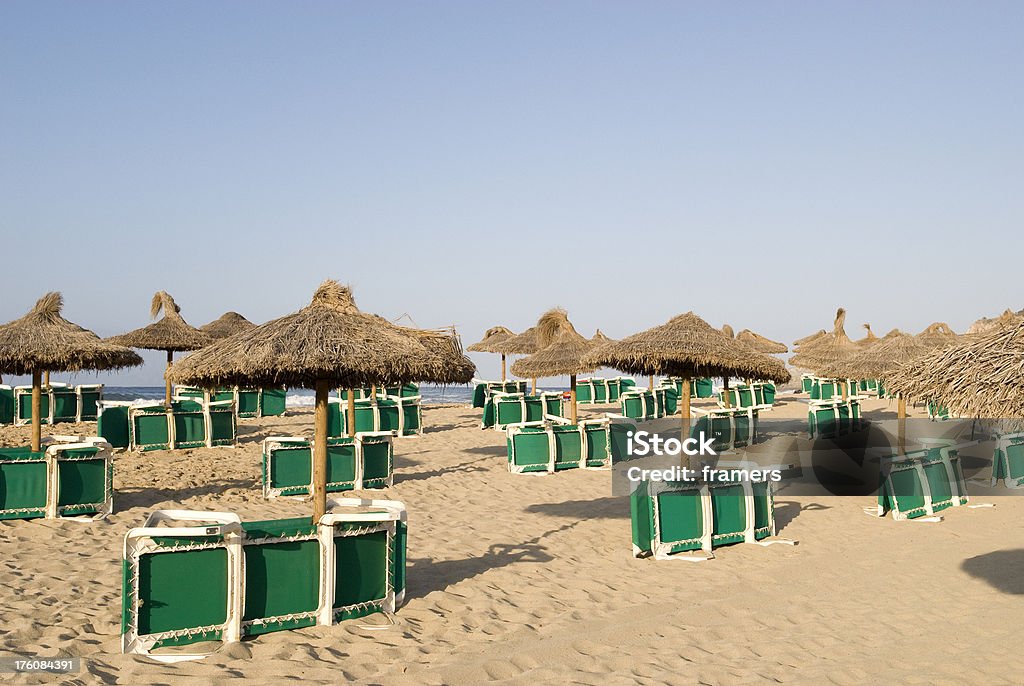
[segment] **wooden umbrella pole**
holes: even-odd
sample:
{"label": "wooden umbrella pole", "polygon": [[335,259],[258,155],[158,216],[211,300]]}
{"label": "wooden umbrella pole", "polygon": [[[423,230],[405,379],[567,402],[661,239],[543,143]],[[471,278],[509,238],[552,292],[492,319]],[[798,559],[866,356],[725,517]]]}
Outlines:
{"label": "wooden umbrella pole", "polygon": [[348,389],[347,408],[347,420],[346,422],[348,430],[347,432],[350,437],[354,437],[356,432],[355,421],[355,408],[354,389]]}
{"label": "wooden umbrella pole", "polygon": [[[317,524],[326,512],[327,441],[328,427],[328,408],[329,382],[322,380],[317,380],[315,384],[315,427],[313,451],[313,479],[312,490],[313,510],[312,523]],[[349,395],[350,400],[352,396],[351,389]]]}
{"label": "wooden umbrella pole", "polygon": [[846,380],[839,380],[840,387],[842,394],[842,398],[845,402],[848,398],[848,386]]}
{"label": "wooden umbrella pole", "polygon": [[32,419],[31,451],[38,452],[41,450],[41,373],[37,370],[32,371],[32,397],[31,401]]}
{"label": "wooden umbrella pole", "polygon": [[[689,378],[682,379],[680,405],[682,435],[680,439],[682,442],[689,437],[690,429],[690,415],[691,411],[690,398],[690,384],[691,382]],[[693,456],[687,456],[687,467],[693,468]]]}
{"label": "wooden umbrella pole", "polygon": [[167,374],[173,362],[173,351],[169,350],[167,352],[167,367],[165,373],[165,405],[170,408],[172,393],[172,385]]}
{"label": "wooden umbrella pole", "polygon": [[576,375],[570,375],[570,404],[571,422],[573,425],[577,424],[577,405],[576,382]]}
{"label": "wooden umbrella pole", "polygon": [[732,407],[731,402],[731,398],[729,384],[729,378],[724,376],[724,387],[723,396],[725,403],[726,408],[728,409]]}
{"label": "wooden umbrella pole", "polygon": [[49,370],[48,370],[43,373],[43,382],[42,382],[44,387],[49,387],[50,385],[50,374]]}
{"label": "wooden umbrella pole", "polygon": [[653,391],[654,389],[654,375],[650,375],[649,378],[649,390]]}
{"label": "wooden umbrella pole", "polygon": [[536,395],[537,381],[537,380],[535,376],[532,380],[531,395]]}
{"label": "wooden umbrella pole", "polygon": [[506,381],[506,354],[502,353],[501,356],[501,380],[502,382]]}
{"label": "wooden umbrella pole", "polygon": [[905,454],[906,440],[906,401],[901,395],[898,399],[898,407],[897,411],[898,417],[898,454],[901,455]]}

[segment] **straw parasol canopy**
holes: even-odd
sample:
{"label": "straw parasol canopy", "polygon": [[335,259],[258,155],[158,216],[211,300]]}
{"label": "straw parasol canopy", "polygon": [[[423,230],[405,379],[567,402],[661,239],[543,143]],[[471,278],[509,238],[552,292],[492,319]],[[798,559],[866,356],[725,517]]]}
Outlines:
{"label": "straw parasol canopy", "polygon": [[196,350],[210,344],[213,340],[211,336],[191,326],[182,318],[179,307],[170,294],[160,291],[154,294],[151,304],[151,319],[163,314],[161,319],[145,327],[123,334],[109,338],[109,342],[133,348],[179,352]]}
{"label": "straw parasol canopy", "polygon": [[836,315],[833,331],[809,343],[804,344],[790,360],[790,364],[796,367],[804,368],[819,373],[860,351],[859,346],[852,341],[847,335],[844,327],[846,312],[844,308],[838,308]]}
{"label": "straw parasol canopy", "polygon": [[494,345],[495,351],[504,354],[512,354],[527,355],[535,353],[540,349],[537,339],[537,327],[533,326],[520,334],[511,336],[506,340],[499,342]]}
{"label": "straw parasol canopy", "polygon": [[[349,289],[329,279],[322,283],[314,294],[310,304],[297,312],[274,320],[213,344],[174,364],[167,375],[172,381],[210,387],[227,384],[248,385],[283,385],[315,389],[315,420],[313,498],[314,504],[313,521],[317,523],[325,511],[326,499],[328,395],[331,389],[420,381],[443,383],[468,381],[475,370],[463,354],[453,333],[400,327],[376,315],[360,312]],[[352,402],[354,395],[349,393],[349,428],[353,431]]]}
{"label": "straw parasol canopy", "polygon": [[512,366],[512,373],[522,377],[537,378],[579,374],[593,371],[598,366],[583,364],[582,359],[585,354],[594,348],[594,344],[588,339],[578,333],[569,320],[565,309],[555,308],[542,315],[537,324],[537,341],[540,348],[536,353],[515,362]]}
{"label": "straw parasol canopy", "polygon": [[766,354],[787,353],[789,350],[787,346],[782,343],[774,341],[758,334],[748,329],[744,329],[736,336],[736,340],[741,341],[758,352]]}
{"label": "straw parasol canopy", "polygon": [[1024,310],[1015,312],[1008,307],[1002,314],[994,318],[990,318],[982,317],[973,323],[966,333],[971,335],[989,333],[1014,324],[1019,322],[1024,316]]}
{"label": "straw parasol canopy", "polygon": [[570,419],[574,424],[577,418],[576,395],[576,375],[593,371],[600,365],[585,364],[582,357],[595,348],[595,344],[577,332],[569,320],[564,309],[554,308],[542,315],[536,327],[536,339],[539,349],[536,353],[515,362],[511,367],[513,374],[527,378],[540,378],[566,375],[570,377]]}
{"label": "straw parasol canopy", "polygon": [[584,357],[583,363],[593,366],[608,366],[628,373],[644,375],[668,375],[686,378],[715,377],[739,377],[785,382],[791,378],[781,361],[758,353],[741,343],[729,338],[693,313],[689,312],[673,318],[664,324],[599,347]]}
{"label": "straw parasol canopy", "polygon": [[825,329],[821,329],[814,333],[796,340],[793,344],[798,348],[802,346],[810,344],[829,334]]}
{"label": "straw parasol canopy", "polygon": [[497,344],[506,340],[516,335],[509,329],[501,325],[490,328],[486,331],[484,337],[478,342],[468,346],[467,351],[474,352],[478,352],[497,353],[501,351],[496,348]]}
{"label": "straw parasol canopy", "polygon": [[464,378],[464,373],[449,374],[439,363],[439,358],[428,351],[419,340],[444,336],[440,333],[398,326],[381,317],[359,311],[348,288],[328,279],[317,289],[310,304],[298,312],[274,320],[200,350],[174,364],[167,377],[174,382],[210,387],[221,385],[285,385],[291,387],[315,388],[317,382],[326,381],[336,387],[350,388],[374,384],[383,385],[413,381],[448,383]]}
{"label": "straw parasol canopy", "polygon": [[838,377],[885,380],[896,368],[932,351],[930,347],[919,341],[916,337],[905,334],[883,338],[876,344],[848,358],[841,360],[831,367],[825,372]]}
{"label": "straw parasol canopy", "polygon": [[904,335],[908,335],[896,328],[892,328],[883,338],[883,340],[892,338],[897,336]]}
{"label": "straw parasol canopy", "polygon": [[959,338],[945,322],[937,322],[930,325],[923,331],[917,335],[918,340],[925,345],[934,348],[939,348],[956,343]]}
{"label": "straw parasol canopy", "polygon": [[736,336],[733,328],[728,324],[724,324],[721,328],[722,333],[730,339],[734,339]]}
{"label": "straw parasol canopy", "polygon": [[497,347],[498,345],[507,341],[515,336],[514,332],[507,328],[499,325],[491,328],[486,331],[483,339],[467,348],[469,352],[478,352],[499,353],[501,356],[501,380],[505,382],[506,376],[506,357],[507,353]]}
{"label": "straw parasol canopy", "polygon": [[214,339],[221,339],[255,327],[256,325],[237,312],[229,311],[217,319],[200,327],[198,329]]}
{"label": "straw parasol canopy", "polygon": [[878,336],[874,334],[869,323],[866,323],[862,325],[866,330],[866,334],[864,338],[857,340],[856,344],[862,348],[866,348],[874,345],[880,340]]}
{"label": "straw parasol canopy", "polygon": [[1024,321],[1015,325],[972,337],[966,341],[931,351],[901,366],[891,374],[887,382],[887,390],[899,393],[908,399],[940,402],[952,412],[965,416],[985,418],[1024,418],[1024,385],[1020,382],[1024,374]]}
{"label": "straw parasol canopy", "polygon": [[595,335],[589,340],[595,345],[601,345],[607,343],[614,342],[614,339],[612,339],[606,335],[598,328],[595,332]]}
{"label": "straw parasol canopy", "polygon": [[61,314],[63,299],[60,293],[50,292],[43,296],[28,314],[0,327],[0,372],[14,374],[31,374],[33,387],[32,410],[32,451],[39,451],[41,438],[40,409],[41,376],[42,371],[75,371],[92,370],[99,371],[125,368],[142,364],[142,359],[131,349],[104,341],[91,332],[63,318]]}
{"label": "straw parasol canopy", "polygon": [[[145,327],[107,339],[111,343],[133,348],[167,351],[167,369],[172,365],[174,352],[192,351],[209,344],[214,340],[211,336],[189,325],[180,315],[180,308],[169,294],[159,290],[153,297],[151,304],[151,318],[155,319],[163,311],[163,318]],[[169,405],[171,401],[172,384],[165,371],[165,402]]]}

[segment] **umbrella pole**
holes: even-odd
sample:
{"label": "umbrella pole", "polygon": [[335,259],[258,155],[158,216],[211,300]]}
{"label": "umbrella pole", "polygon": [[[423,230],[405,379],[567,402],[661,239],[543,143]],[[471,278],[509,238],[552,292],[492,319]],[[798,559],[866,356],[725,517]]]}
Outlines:
{"label": "umbrella pole", "polygon": [[573,425],[577,424],[577,405],[576,382],[576,375],[570,375],[570,404],[571,422]]}
{"label": "umbrella pole", "polygon": [[[681,415],[681,441],[685,440],[689,437],[690,429],[690,415],[691,411],[690,400],[690,386],[691,382],[689,378],[683,378],[681,386],[680,411]],[[692,467],[692,457],[687,455],[687,467]]]}
{"label": "umbrella pole", "polygon": [[905,454],[906,438],[906,401],[901,395],[898,400],[898,407],[897,411],[898,417],[898,454],[901,455]]}
{"label": "umbrella pole", "polygon": [[50,385],[50,374],[49,370],[48,370],[43,373],[43,382],[42,382],[44,387],[49,387]]}
{"label": "umbrella pole", "polygon": [[726,408],[729,409],[731,408],[731,400],[729,384],[729,378],[724,376],[724,389],[723,396],[725,403]]}
{"label": "umbrella pole", "polygon": [[169,350],[167,352],[167,369],[165,372],[165,405],[170,408],[172,393],[172,384],[167,376],[173,361],[173,351]]}
{"label": "umbrella pole", "polygon": [[350,437],[354,437],[356,432],[355,421],[355,408],[354,389],[349,389],[347,401],[347,420],[346,422],[348,430],[347,432]]}
{"label": "umbrella pole", "polygon": [[650,374],[649,379],[649,390],[653,391],[654,389],[654,376]]}
{"label": "umbrella pole", "polygon": [[[315,386],[315,428],[313,450],[313,481],[312,490],[313,510],[312,523],[317,524],[326,512],[326,482],[327,460],[328,408],[329,383],[324,380],[317,380]],[[349,390],[350,400],[353,392]]]}
{"label": "umbrella pole", "polygon": [[502,353],[501,356],[501,380],[502,382],[506,381],[506,354]]}
{"label": "umbrella pole", "polygon": [[531,395],[536,395],[537,379],[534,377],[532,380]]}
{"label": "umbrella pole", "polygon": [[32,375],[32,397],[31,401],[32,415],[32,423],[31,448],[32,452],[39,452],[41,448],[41,373],[37,370],[33,370]]}

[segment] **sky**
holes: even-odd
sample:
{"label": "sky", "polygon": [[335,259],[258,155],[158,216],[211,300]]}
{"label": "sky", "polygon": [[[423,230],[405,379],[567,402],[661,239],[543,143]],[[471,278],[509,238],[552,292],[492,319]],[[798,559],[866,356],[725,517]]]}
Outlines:
{"label": "sky", "polygon": [[[1024,41],[1019,40],[1024,4],[1017,2],[427,2],[8,2],[0,2],[0,322],[21,316],[47,290],[63,291],[66,317],[105,336],[146,325],[153,292],[170,291],[194,326],[232,309],[259,323],[300,309],[326,277],[350,284],[361,309],[426,327],[456,324],[467,346],[497,323],[522,331],[549,307],[563,306],[581,333],[622,337],[691,310],[715,325],[749,328],[785,343],[831,324],[836,307],[846,307],[851,338],[868,321],[880,336],[895,326],[915,333],[938,319],[963,332],[976,318],[1024,307],[1018,286],[1024,212]],[[148,353],[145,367],[98,377],[113,385],[160,385],[163,353]],[[497,357],[473,354],[483,378],[498,375]]]}

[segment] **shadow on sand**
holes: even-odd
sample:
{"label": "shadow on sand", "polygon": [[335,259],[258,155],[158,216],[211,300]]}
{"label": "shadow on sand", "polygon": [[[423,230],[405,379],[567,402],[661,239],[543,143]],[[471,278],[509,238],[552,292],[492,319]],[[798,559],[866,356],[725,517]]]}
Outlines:
{"label": "shadow on sand", "polygon": [[983,580],[1002,593],[1016,595],[1024,595],[1024,576],[1021,572],[1024,567],[1024,549],[998,550],[969,558],[962,563],[962,569],[972,576]]}

